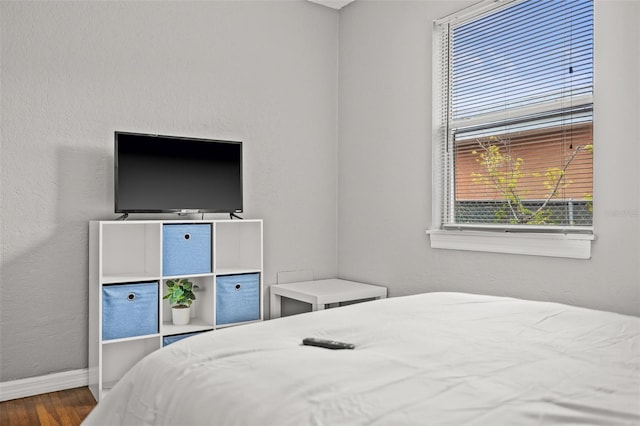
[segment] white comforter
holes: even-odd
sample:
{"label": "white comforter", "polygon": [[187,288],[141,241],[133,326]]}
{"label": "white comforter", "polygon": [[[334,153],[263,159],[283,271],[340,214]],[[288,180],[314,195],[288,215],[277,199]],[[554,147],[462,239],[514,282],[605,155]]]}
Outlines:
{"label": "white comforter", "polygon": [[[408,425],[640,425],[640,318],[550,303],[455,293],[429,293],[420,295],[375,301],[216,331],[180,341],[147,356],[124,377],[86,419],[85,425],[125,424],[130,425]],[[301,345],[302,338],[312,336],[354,343],[357,349],[337,351]]]}

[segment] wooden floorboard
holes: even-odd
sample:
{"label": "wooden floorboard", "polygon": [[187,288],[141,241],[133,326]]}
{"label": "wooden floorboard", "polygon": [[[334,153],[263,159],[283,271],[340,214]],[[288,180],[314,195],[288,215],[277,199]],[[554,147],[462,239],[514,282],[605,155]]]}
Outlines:
{"label": "wooden floorboard", "polygon": [[0,425],[5,426],[76,426],[80,424],[97,403],[87,387],[79,388],[55,392],[7,401],[0,403]]}

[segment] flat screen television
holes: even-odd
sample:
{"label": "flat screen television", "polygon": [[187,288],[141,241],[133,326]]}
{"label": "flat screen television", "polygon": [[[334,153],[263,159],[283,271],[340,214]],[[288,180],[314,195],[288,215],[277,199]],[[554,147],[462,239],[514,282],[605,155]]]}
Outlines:
{"label": "flat screen television", "polygon": [[115,213],[240,213],[243,209],[242,154],[242,142],[123,132],[116,131],[114,156],[115,170]]}

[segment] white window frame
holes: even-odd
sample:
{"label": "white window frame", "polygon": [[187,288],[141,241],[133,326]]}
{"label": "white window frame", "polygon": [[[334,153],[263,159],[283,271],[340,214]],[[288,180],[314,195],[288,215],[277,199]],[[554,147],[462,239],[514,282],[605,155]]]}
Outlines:
{"label": "white window frame", "polygon": [[443,150],[438,142],[443,140],[442,135],[448,133],[450,129],[442,128],[443,106],[441,102],[443,91],[447,90],[448,82],[441,81],[442,49],[440,33],[444,31],[443,26],[455,20],[466,20],[495,9],[504,7],[519,0],[486,0],[482,2],[434,22],[432,50],[433,54],[432,105],[432,227],[426,231],[429,236],[431,248],[542,256],[582,259],[591,259],[591,244],[595,237],[592,227],[572,227],[566,230],[561,227],[509,226],[500,226],[482,225],[468,226],[462,225],[451,228],[443,229],[441,205],[444,198],[442,179],[450,179],[450,173],[445,169],[447,163],[441,157]]}

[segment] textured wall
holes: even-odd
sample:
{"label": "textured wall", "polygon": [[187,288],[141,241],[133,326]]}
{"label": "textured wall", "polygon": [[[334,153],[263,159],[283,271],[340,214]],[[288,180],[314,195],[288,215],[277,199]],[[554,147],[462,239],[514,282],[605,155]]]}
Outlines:
{"label": "textured wall", "polygon": [[640,2],[596,1],[595,34],[595,76],[594,151],[594,227],[596,236],[590,260],[581,260],[431,249],[425,230],[431,225],[431,22],[475,2],[426,1],[357,1],[342,10],[340,16],[339,86],[340,90],[338,253],[339,276],[389,285],[391,296],[438,290],[494,294],[555,301],[640,315],[640,130],[640,29]]}
{"label": "textured wall", "polygon": [[336,275],[337,77],[337,11],[307,2],[5,2],[1,2],[1,159],[0,382],[87,367],[88,220],[113,218],[113,131],[120,130],[245,141],[245,216],[265,219],[265,284],[274,283],[279,270],[312,270],[317,278]]}

